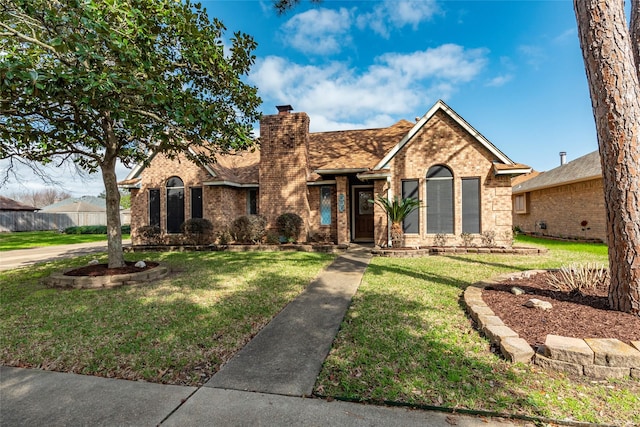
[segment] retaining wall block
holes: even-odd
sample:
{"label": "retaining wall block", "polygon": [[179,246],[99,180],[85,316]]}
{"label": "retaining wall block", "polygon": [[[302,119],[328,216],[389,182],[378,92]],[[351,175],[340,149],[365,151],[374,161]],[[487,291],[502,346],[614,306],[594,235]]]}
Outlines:
{"label": "retaining wall block", "polygon": [[594,364],[594,352],[583,339],[559,336],[550,334],[545,338],[544,352],[544,356],[555,360],[583,365]]}
{"label": "retaining wall block", "polygon": [[616,367],[636,368],[640,368],[640,351],[639,351],[617,339],[599,339],[587,338],[585,341],[593,351],[595,355],[594,362],[597,365]]}
{"label": "retaining wall block", "polygon": [[617,378],[624,378],[630,376],[630,372],[631,368],[623,367],[614,367],[598,365],[584,365],[584,375],[587,376],[598,379]]}
{"label": "retaining wall block", "polygon": [[519,337],[517,333],[510,328],[506,326],[499,326],[489,325],[481,329],[483,333],[489,338],[492,343],[500,344],[502,340],[508,337]]}
{"label": "retaining wall block", "polygon": [[535,353],[531,346],[523,338],[515,337],[505,337],[500,343],[501,352],[504,356],[504,357],[512,362],[530,363]]}
{"label": "retaining wall block", "polygon": [[535,356],[534,360],[535,364],[545,369],[549,369],[567,373],[576,375],[580,375],[580,376],[584,374],[583,366],[581,364],[568,362],[557,360],[552,359],[544,356],[538,353]]}

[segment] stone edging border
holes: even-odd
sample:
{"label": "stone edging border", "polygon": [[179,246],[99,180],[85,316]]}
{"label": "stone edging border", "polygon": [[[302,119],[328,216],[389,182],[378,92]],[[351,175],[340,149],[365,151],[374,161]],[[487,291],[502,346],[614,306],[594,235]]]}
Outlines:
{"label": "stone edging border", "polygon": [[476,322],[477,328],[494,344],[498,347],[505,358],[512,362],[533,363],[544,368],[600,379],[629,377],[640,379],[640,341],[633,341],[630,346],[616,339],[583,339],[564,337],[556,335],[547,335],[544,345],[537,352],[513,330],[505,325],[501,320],[482,299],[482,291],[484,287],[497,284],[501,281],[513,277],[538,274],[547,270],[530,270],[530,271],[501,275],[489,280],[478,282],[468,287],[463,294],[463,302],[470,317]]}
{"label": "stone edging border", "polygon": [[158,265],[156,267],[136,273],[122,274],[118,275],[90,277],[84,276],[67,276],[63,273],[54,273],[42,280],[44,284],[50,287],[85,289],[94,289],[113,288],[128,285],[136,285],[153,280],[163,278],[168,274],[169,270],[167,266]]}

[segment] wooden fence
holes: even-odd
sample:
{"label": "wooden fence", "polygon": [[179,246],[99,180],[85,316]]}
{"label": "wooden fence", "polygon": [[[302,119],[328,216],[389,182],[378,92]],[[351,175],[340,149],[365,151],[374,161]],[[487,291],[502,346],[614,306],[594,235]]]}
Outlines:
{"label": "wooden fence", "polygon": [[[58,230],[67,228],[73,226],[98,225],[106,225],[106,213],[102,212],[84,212],[62,213],[33,212],[13,211],[7,211],[5,212],[0,212],[0,232],[35,231]],[[130,223],[130,213],[121,213],[121,223],[124,225]]]}

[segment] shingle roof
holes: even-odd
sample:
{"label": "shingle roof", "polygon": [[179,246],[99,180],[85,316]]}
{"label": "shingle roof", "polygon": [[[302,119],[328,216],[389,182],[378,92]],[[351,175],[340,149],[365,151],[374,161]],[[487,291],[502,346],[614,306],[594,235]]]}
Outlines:
{"label": "shingle roof", "polygon": [[369,169],[374,167],[402,138],[414,125],[404,119],[386,128],[309,133],[309,161],[311,170],[346,169]]}
{"label": "shingle roof", "polygon": [[208,166],[216,174],[212,181],[225,181],[240,184],[257,184],[259,180],[259,168],[260,154],[258,149],[252,152],[245,152],[234,154],[221,155],[216,158],[217,162]]}
{"label": "shingle roof", "polygon": [[100,197],[88,196],[84,196],[79,198],[68,198],[59,202],[43,207],[41,211],[52,212],[106,212],[106,200]]}
{"label": "shingle roof", "polygon": [[513,194],[522,193],[535,190],[573,183],[597,178],[602,176],[602,171],[598,150],[590,153],[558,167],[546,172],[541,173],[537,176],[513,186]]}
{"label": "shingle roof", "polygon": [[38,210],[38,208],[24,204],[9,198],[0,195],[0,211],[34,211]]}

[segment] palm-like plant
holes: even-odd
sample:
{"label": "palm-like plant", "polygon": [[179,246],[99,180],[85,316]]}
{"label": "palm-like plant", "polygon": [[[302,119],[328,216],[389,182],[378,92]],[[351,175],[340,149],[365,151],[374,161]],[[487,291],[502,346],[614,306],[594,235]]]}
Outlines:
{"label": "palm-like plant", "polygon": [[391,200],[381,195],[378,195],[375,200],[369,200],[384,209],[391,223],[391,239],[392,247],[396,248],[402,246],[403,235],[402,222],[408,215],[420,206],[419,199],[407,198],[402,199],[396,196]]}

